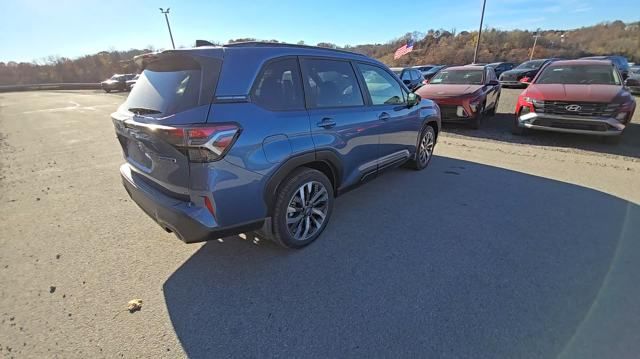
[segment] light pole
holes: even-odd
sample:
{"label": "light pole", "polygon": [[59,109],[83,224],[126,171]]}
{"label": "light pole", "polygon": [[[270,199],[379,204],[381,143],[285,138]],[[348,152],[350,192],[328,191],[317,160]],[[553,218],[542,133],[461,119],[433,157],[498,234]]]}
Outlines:
{"label": "light pole", "polygon": [[483,0],[483,4],[481,18],[480,25],[479,29],[477,42],[475,48],[473,60],[473,63],[476,63],[479,46],[482,30],[484,14],[485,10],[486,2],[486,0]]}
{"label": "light pole", "polygon": [[536,45],[538,37],[540,37],[540,29],[539,27],[536,31],[536,35],[534,35],[534,43],[531,52],[530,57],[530,61],[532,60]]}
{"label": "light pole", "polygon": [[170,36],[172,44],[173,49],[175,49],[175,46],[172,34],[171,29],[168,18],[168,14],[170,10],[170,8],[167,8],[166,11],[161,8],[159,8],[162,14],[163,13],[165,16],[165,18],[168,29]]}

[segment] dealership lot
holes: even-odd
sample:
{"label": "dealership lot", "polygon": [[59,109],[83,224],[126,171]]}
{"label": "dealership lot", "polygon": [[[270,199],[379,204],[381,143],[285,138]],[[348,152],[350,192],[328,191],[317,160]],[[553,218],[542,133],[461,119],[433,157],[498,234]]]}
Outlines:
{"label": "dealership lot", "polygon": [[[508,132],[518,90],[503,89],[497,116],[489,119],[479,131],[445,124],[431,167],[420,173],[399,169],[339,198],[329,227],[318,242],[301,251],[288,251],[254,239],[237,237],[188,246],[163,231],[130,201],[120,182],[118,168],[123,159],[108,116],[122,101],[124,94],[106,94],[96,91],[0,93],[0,353],[9,357],[105,357],[126,356],[173,357],[186,354],[192,357],[338,357],[355,356],[515,358],[532,357],[634,357],[640,350],[640,288],[640,207],[640,115],[638,111],[619,145],[606,144],[593,137],[536,132],[521,138]],[[141,312],[124,312],[127,301],[138,297],[144,301]]]}

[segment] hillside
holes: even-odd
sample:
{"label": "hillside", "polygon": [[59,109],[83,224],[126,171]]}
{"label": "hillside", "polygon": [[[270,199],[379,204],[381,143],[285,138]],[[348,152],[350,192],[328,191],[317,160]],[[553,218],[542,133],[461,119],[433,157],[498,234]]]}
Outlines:
{"label": "hillside", "polygon": [[[135,72],[135,67],[130,59],[134,56],[154,49],[139,50],[133,49],[128,51],[106,51],[73,59],[61,57],[50,57],[36,63],[0,62],[0,85],[66,82],[98,82],[116,73]],[[451,64],[463,64],[472,62],[477,32],[460,32],[440,30],[430,30],[425,33],[413,32],[383,44],[369,44],[344,47],[348,50],[358,52],[377,58],[391,66],[397,66],[432,63]],[[572,30],[543,30],[536,46],[534,58],[559,57],[573,58],[587,55],[618,54],[626,56],[631,61],[640,62],[640,22],[625,24],[621,20]],[[493,29],[485,29],[482,34],[478,62],[507,61],[521,62],[528,59],[533,40],[533,32],[519,30],[505,31]],[[413,52],[397,60],[392,59],[394,51],[411,37],[416,39]],[[324,42],[316,45],[337,48],[333,43]],[[256,39],[235,39],[228,42],[244,41]]]}
{"label": "hillside", "polygon": [[[620,54],[627,57],[629,61],[640,62],[640,22],[626,24],[619,21],[571,30],[542,30],[534,54],[534,58],[557,57],[573,58],[590,55]],[[442,30],[438,32],[431,30],[425,34],[409,34],[385,44],[355,46],[350,49],[379,59],[390,66],[398,66],[427,63],[456,64],[464,64],[472,62],[478,32],[467,32],[455,33]],[[534,40],[532,32],[519,30],[505,31],[487,29],[483,31],[477,62],[509,61],[520,62],[527,60]],[[410,36],[417,40],[414,45],[414,51],[397,60],[393,59],[394,50],[403,45]]]}

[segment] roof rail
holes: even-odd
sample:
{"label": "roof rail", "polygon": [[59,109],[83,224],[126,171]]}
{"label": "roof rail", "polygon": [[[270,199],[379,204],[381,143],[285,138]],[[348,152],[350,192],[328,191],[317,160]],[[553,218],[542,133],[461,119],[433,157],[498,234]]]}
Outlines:
{"label": "roof rail", "polygon": [[366,55],[346,50],[328,48],[315,46],[284,43],[263,42],[259,41],[249,41],[247,42],[239,42],[230,44],[222,45],[224,47],[288,47],[320,50],[324,50],[361,56],[366,57]]}

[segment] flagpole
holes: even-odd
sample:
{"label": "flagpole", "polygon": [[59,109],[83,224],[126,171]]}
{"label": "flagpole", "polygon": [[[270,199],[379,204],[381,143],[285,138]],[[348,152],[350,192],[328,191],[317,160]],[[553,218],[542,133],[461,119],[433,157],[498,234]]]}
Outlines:
{"label": "flagpole", "polygon": [[479,28],[478,37],[475,48],[473,60],[473,63],[476,63],[479,46],[480,41],[481,37],[483,22],[484,14],[485,12],[486,0],[483,0],[483,4],[481,17],[480,26]]}

